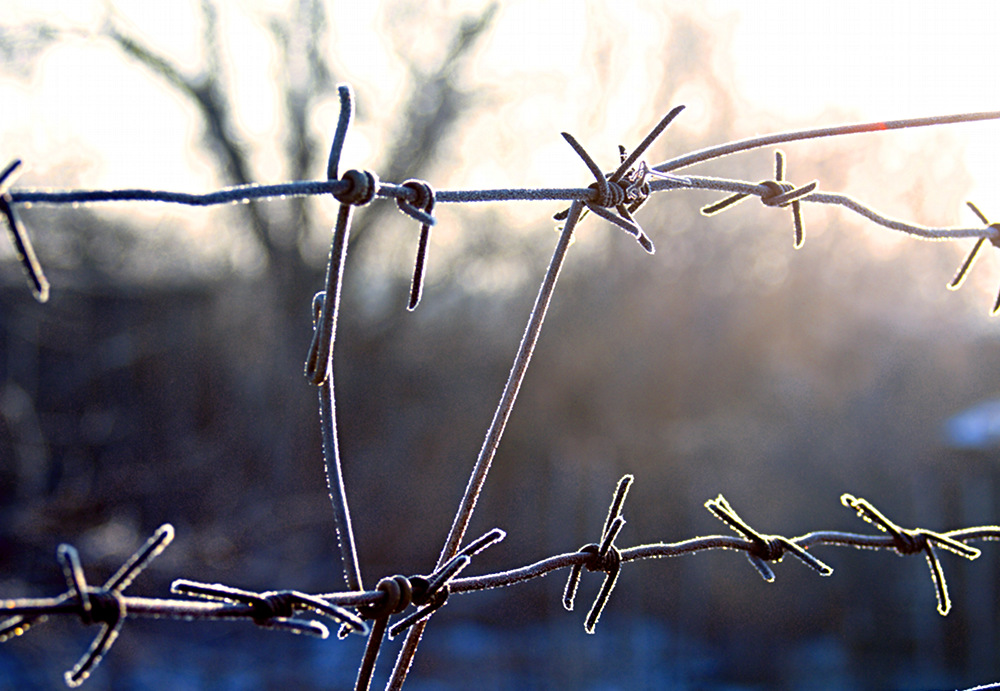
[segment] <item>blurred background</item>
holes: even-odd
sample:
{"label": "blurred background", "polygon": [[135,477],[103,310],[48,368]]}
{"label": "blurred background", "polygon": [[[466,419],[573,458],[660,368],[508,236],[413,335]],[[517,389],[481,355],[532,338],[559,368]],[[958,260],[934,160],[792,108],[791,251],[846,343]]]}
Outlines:
{"label": "blurred background", "polygon": [[[58,2],[7,0],[0,31],[0,153],[28,164],[16,187],[148,188],[203,192],[234,184],[322,178],[338,111],[336,83],[352,83],[358,108],[340,167],[368,168],[388,182],[422,177],[439,189],[587,185],[589,173],[558,132],[571,131],[608,170],[673,105],[688,107],[648,154],[649,163],[733,139],[791,129],[996,108],[998,6],[844,2],[802,7],[766,2],[319,2]],[[684,191],[656,196],[637,215],[659,250],[650,258],[626,235],[591,217],[580,226],[533,362],[469,533],[502,527],[508,538],[475,559],[475,574],[515,567],[596,541],[618,477],[634,473],[619,547],[728,532],[702,505],[720,492],[759,530],[793,536],[820,528],[872,532],[837,501],[843,491],[867,498],[900,524],[943,530],[998,522],[1000,481],[994,412],[954,417],[999,394],[1000,349],[992,307],[1000,272],[987,250],[960,292],[944,289],[972,242],[926,243],[867,223],[844,209],[803,204],[806,245],[793,251],[791,214],[750,201],[710,219],[697,212],[720,194]],[[255,589],[337,590],[343,582],[324,477],[315,392],[301,374],[311,332],[310,300],[322,283],[336,201],[314,197],[203,209],[154,204],[16,207],[54,287],[48,305],[34,303],[7,242],[0,242],[0,596],[47,596],[65,587],[53,555],[60,541],[79,547],[91,581],[102,582],[163,521],[175,525],[178,538],[128,592],[161,597],[178,577]],[[776,566],[777,582],[765,584],[739,553],[717,552],[628,565],[594,636],[583,633],[582,618],[602,579],[585,573],[576,613],[561,608],[564,572],[504,590],[452,597],[426,631],[407,689],[493,688],[904,689],[958,688],[1000,680],[998,551],[988,543],[975,563],[942,555],[955,607],[939,616],[926,564],[883,552],[815,548],[837,571],[824,580],[792,559]],[[335,356],[344,472],[365,581],[432,570],[485,433],[557,234],[551,217],[564,203],[437,205],[423,302],[413,314],[404,310],[418,227],[383,200],[355,214]],[[965,199],[995,218],[1000,124],[980,123],[786,145],[788,179],[852,195],[889,216],[934,226],[979,225]],[[364,641],[308,640],[234,623],[132,622],[86,688],[340,689],[352,685]],[[71,620],[50,622],[0,647],[0,687],[52,688],[85,649],[93,633]],[[690,172],[754,181],[772,177],[773,151],[759,150],[697,167]],[[387,643],[375,683],[383,684],[397,647]]]}

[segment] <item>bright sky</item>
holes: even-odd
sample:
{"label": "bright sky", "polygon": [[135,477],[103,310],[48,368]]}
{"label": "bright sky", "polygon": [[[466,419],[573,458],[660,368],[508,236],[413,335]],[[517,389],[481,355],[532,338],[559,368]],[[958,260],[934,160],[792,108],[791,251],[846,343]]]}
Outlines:
{"label": "bright sky", "polygon": [[[536,142],[531,159],[519,163],[517,180],[485,148],[479,162],[461,181],[463,186],[578,185],[589,176],[557,133],[564,130],[587,135],[587,146],[613,163],[617,144],[645,127],[636,117],[649,110],[648,95],[660,81],[684,76],[663,73],[660,63],[664,8],[694,10],[717,25],[721,57],[730,56],[732,69],[750,109],[781,114],[789,129],[837,124],[830,107],[863,121],[1000,109],[999,3],[986,0],[963,2],[876,2],[858,0],[818,3],[712,1],[704,2],[513,0],[504,4],[495,29],[469,78],[471,86],[488,82],[503,95],[503,119]],[[48,51],[33,83],[0,76],[0,149],[6,158],[22,156],[35,175],[25,178],[35,185],[102,187],[144,186],[200,192],[216,187],[210,166],[190,145],[198,130],[184,104],[134,66],[124,65],[115,50],[82,40]],[[386,41],[385,22],[392,3],[330,2],[340,77],[352,80],[371,117],[350,136],[344,160],[365,164],[392,123],[393,105],[405,86],[406,72]],[[234,28],[227,46],[232,56],[240,124],[259,146],[260,173],[271,182],[282,177],[274,162],[281,143],[270,62],[273,50],[263,29],[249,19],[248,7],[276,15],[286,3],[279,0],[259,0],[255,3],[220,0],[223,14]],[[189,69],[197,65],[199,33],[197,2],[150,3],[143,0],[119,0],[114,6],[153,45]],[[996,164],[1000,157],[999,122],[951,127],[977,185],[969,193],[986,213],[1000,218]],[[36,18],[93,29],[100,25],[104,3],[90,0],[6,0],[5,22]],[[436,15],[484,6],[485,2],[427,2],[424,21],[415,20],[406,48],[417,56],[439,49]],[[695,131],[706,114],[697,92],[685,93],[688,109],[674,126]],[[603,77],[594,67],[593,53],[609,43],[617,47]],[[332,130],[337,108],[332,101],[316,113],[318,127]],[[610,78],[614,84],[601,100],[595,100],[596,83]],[[76,158],[79,168],[58,167],[66,158]],[[514,84],[523,94],[511,96]]]}

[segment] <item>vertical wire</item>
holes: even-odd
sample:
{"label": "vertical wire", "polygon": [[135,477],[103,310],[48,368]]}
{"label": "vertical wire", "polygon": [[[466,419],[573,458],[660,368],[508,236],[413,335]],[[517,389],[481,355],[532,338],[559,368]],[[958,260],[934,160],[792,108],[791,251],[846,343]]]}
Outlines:
{"label": "vertical wire", "polygon": [[315,372],[314,383],[321,373],[326,373],[319,382],[319,405],[324,459],[329,496],[333,510],[345,581],[350,590],[363,590],[360,568],[349,511],[340,457],[336,421],[336,403],[333,366],[333,356],[336,326],[353,208],[350,204],[341,204],[334,233],[327,273],[326,290],[316,328],[317,350],[313,352]]}
{"label": "vertical wire", "polygon": [[341,466],[336,423],[336,411],[333,368],[319,388],[319,402],[323,443],[323,449],[328,489],[333,509],[345,580],[349,589],[357,591],[363,590],[359,561],[357,553]]}

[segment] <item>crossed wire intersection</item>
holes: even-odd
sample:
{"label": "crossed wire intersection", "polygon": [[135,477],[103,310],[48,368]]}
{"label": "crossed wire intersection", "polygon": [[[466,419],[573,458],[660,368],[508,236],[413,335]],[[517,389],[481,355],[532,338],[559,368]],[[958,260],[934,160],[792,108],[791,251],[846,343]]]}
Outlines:
{"label": "crossed wire intersection", "polygon": [[[407,633],[387,688],[401,688],[426,623],[451,595],[511,585],[569,567],[563,606],[572,611],[583,569],[606,574],[583,625],[592,634],[627,561],[672,556],[714,549],[741,549],[766,582],[776,579],[772,567],[788,553],[826,577],[834,570],[807,550],[816,544],[895,550],[899,555],[923,554],[929,564],[941,615],[948,614],[951,604],[935,544],[972,560],[980,554],[965,541],[1000,539],[998,525],[943,532],[900,528],[864,500],[845,494],[841,501],[885,534],[876,536],[822,530],[794,538],[758,532],[741,518],[721,494],[704,506],[738,535],[700,537],[675,543],[654,543],[623,549],[614,544],[626,522],[621,511],[634,478],[628,474],[619,481],[598,542],[509,571],[461,578],[475,555],[504,539],[505,533],[497,527],[465,546],[461,545],[536,344],[548,306],[577,223],[589,211],[634,237],[649,254],[654,251],[653,241],[633,216],[654,192],[699,189],[727,192],[729,196],[702,209],[704,215],[713,215],[752,195],[768,207],[791,208],[796,249],[805,240],[800,204],[807,202],[841,205],[885,227],[930,239],[976,238],[976,244],[948,287],[959,287],[986,239],[1000,248],[1000,224],[992,223],[969,201],[985,228],[929,228],[887,218],[845,195],[816,192],[817,180],[798,187],[786,180],[784,153],[775,151],[775,178],[755,183],[671,172],[734,153],[805,139],[1000,118],[1000,111],[822,128],[751,138],[689,153],[651,167],[640,158],[681,112],[683,105],[670,110],[631,153],[619,146],[619,167],[605,174],[572,134],[562,134],[595,178],[587,188],[468,190],[435,190],[427,181],[384,182],[372,171],[353,169],[340,174],[340,158],[354,110],[350,87],[339,86],[341,108],[324,180],[237,187],[201,195],[145,190],[109,190],[43,191],[10,189],[21,162],[16,159],[0,173],[0,209],[36,299],[45,302],[49,288],[28,238],[13,211],[13,204],[142,201],[208,205],[278,196],[330,195],[339,203],[323,287],[312,300],[313,333],[303,369],[308,382],[318,388],[324,460],[347,591],[314,595],[292,590],[256,591],[184,579],[174,580],[171,591],[194,599],[172,600],[128,597],[122,591],[173,538],[173,529],[165,524],[99,589],[87,584],[76,549],[62,544],[57,552],[69,589],[57,598],[3,601],[0,611],[12,616],[0,625],[0,640],[18,636],[50,615],[71,614],[101,627],[90,648],[64,679],[72,687],[83,682],[112,646],[126,617],[147,616],[202,620],[247,619],[262,627],[325,638],[330,631],[321,621],[303,615],[319,615],[340,625],[339,636],[354,632],[369,636],[355,689],[369,689],[382,640]],[[422,297],[436,203],[553,199],[572,202],[554,218],[564,222],[512,369],[437,565],[429,575],[384,577],[372,590],[365,590],[352,529],[338,446],[333,360],[341,292],[353,211],[381,197],[394,199],[400,211],[421,224],[406,309],[415,309]]]}

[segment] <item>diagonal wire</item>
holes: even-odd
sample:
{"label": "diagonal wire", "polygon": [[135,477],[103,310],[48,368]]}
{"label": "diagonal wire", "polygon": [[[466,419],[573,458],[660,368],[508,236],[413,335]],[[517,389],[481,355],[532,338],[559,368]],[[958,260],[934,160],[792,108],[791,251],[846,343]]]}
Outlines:
{"label": "diagonal wire", "polygon": [[749,138],[703,149],[668,160],[653,168],[664,173],[736,153],[789,142],[854,134],[878,132],[892,130],[1000,119],[1000,111],[981,112],[863,123],[801,130]]}
{"label": "diagonal wire", "polygon": [[[455,555],[466,531],[516,399],[531,360],[551,298],[583,207],[581,202],[573,202],[538,293],[506,384],[447,538],[438,561],[440,565]],[[398,656],[387,689],[399,690],[407,675],[426,623],[425,619],[410,629]]]}

